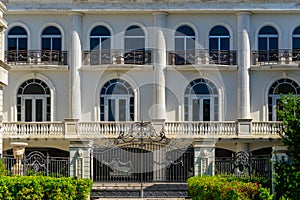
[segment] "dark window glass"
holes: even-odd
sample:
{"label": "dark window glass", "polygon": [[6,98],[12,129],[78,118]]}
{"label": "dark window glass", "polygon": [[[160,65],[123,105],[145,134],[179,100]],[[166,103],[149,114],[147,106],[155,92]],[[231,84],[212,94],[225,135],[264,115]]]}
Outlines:
{"label": "dark window glass", "polygon": [[183,26],[179,27],[176,31],[175,36],[195,36],[195,34],[194,30],[190,27],[185,25],[186,26]]}
{"label": "dark window glass", "polygon": [[131,26],[126,30],[125,35],[126,36],[145,36],[144,31],[139,26],[133,25],[135,26]]}
{"label": "dark window glass", "polygon": [[216,27],[212,28],[209,34],[211,36],[229,36],[229,32],[225,27],[221,26],[214,26]]}
{"label": "dark window glass", "polygon": [[259,32],[259,34],[264,35],[262,34],[267,35],[274,34],[278,34],[276,29],[271,26],[266,26],[262,28]]}
{"label": "dark window glass", "polygon": [[53,26],[51,26],[46,28],[45,28],[43,32],[42,31],[42,35],[61,35],[61,33],[59,29]]}
{"label": "dark window glass", "polygon": [[109,30],[104,26],[98,26],[94,28],[92,29],[94,30],[92,30],[90,35],[93,36],[109,36],[111,35]]}
{"label": "dark window glass", "polygon": [[25,29],[19,26],[13,28],[9,31],[8,35],[27,35],[27,33]]}

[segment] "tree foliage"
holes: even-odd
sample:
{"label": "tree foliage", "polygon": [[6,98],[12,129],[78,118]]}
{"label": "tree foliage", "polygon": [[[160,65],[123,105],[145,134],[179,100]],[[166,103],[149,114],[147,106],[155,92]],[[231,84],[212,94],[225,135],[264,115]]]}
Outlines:
{"label": "tree foliage", "polygon": [[282,136],[282,142],[287,146],[288,150],[287,155],[288,155],[288,159],[279,160],[275,163],[276,183],[275,187],[277,195],[277,199],[299,199],[300,195],[300,97],[291,95],[289,96],[282,96],[279,103],[278,114],[279,118],[282,119],[284,126],[284,133]]}

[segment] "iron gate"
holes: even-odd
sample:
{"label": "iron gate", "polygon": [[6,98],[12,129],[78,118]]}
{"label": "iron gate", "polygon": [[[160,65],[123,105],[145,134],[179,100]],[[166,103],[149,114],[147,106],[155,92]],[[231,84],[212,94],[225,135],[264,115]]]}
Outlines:
{"label": "iron gate", "polygon": [[194,157],[192,148],[182,149],[173,149],[167,148],[158,144],[148,143],[144,143],[142,147],[137,143],[131,143],[120,147],[118,146],[110,148],[103,148],[99,147],[94,149],[93,158],[93,180],[97,182],[107,182],[111,181],[124,182],[138,182],[142,181],[147,182],[159,181],[168,182],[185,182],[187,178],[193,175],[193,163]]}
{"label": "iron gate", "polygon": [[[169,190],[171,187],[170,183],[186,183],[187,178],[194,175],[194,152],[191,146],[179,139],[170,139],[165,136],[163,132],[157,133],[149,122],[136,122],[127,133],[120,133],[119,137],[110,144],[103,146],[94,146],[93,153],[93,182],[104,182],[131,183],[140,184],[140,190],[130,191],[129,189],[123,190],[114,189],[102,191],[92,191],[92,196],[113,197],[122,197],[126,196],[139,197],[149,196],[154,194],[154,192],[149,192],[143,184],[155,183],[159,184],[165,182],[169,182]],[[186,196],[186,184],[179,187],[179,184],[174,187],[174,191],[171,191],[167,194],[166,189],[163,189],[166,195],[170,195],[175,192],[178,192],[183,189]],[[152,184],[152,189],[155,190],[156,196],[162,196],[158,194],[161,186],[155,189]]]}

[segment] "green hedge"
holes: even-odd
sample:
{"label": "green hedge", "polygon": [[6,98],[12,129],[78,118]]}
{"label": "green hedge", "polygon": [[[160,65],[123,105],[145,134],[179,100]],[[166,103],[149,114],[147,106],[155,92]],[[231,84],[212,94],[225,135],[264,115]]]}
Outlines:
{"label": "green hedge", "polygon": [[205,176],[203,177],[192,177],[188,179],[188,187],[189,193],[193,200],[212,200],[210,199],[219,200],[249,200],[264,199],[268,200],[272,199],[272,194],[271,196],[268,189],[262,187],[258,183],[246,182],[236,179],[235,181],[232,177],[228,179],[224,177],[214,176]]}
{"label": "green hedge", "polygon": [[38,176],[16,176],[12,177],[6,176],[2,176],[0,179],[0,199],[3,200],[66,200],[85,200],[88,196],[92,186],[92,181],[89,179],[62,178],[57,178]]}

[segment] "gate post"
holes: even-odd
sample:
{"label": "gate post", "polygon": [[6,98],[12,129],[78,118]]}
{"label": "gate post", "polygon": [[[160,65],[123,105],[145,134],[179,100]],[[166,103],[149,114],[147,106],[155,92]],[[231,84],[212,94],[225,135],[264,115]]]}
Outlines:
{"label": "gate post", "polygon": [[90,141],[70,141],[69,152],[70,150],[70,175],[71,177],[84,178],[91,178],[92,172],[91,173],[92,161],[92,153],[91,155],[92,149],[93,141],[88,140]]}
{"label": "gate post", "polygon": [[215,146],[216,141],[214,140],[201,139],[199,140],[194,140],[193,144],[194,150],[194,175],[196,176],[209,175],[214,176],[215,172]]}
{"label": "gate post", "polygon": [[272,184],[271,192],[276,196],[275,183],[275,170],[274,165],[276,161],[287,161],[288,157],[286,153],[287,153],[288,150],[286,146],[273,146],[272,149],[272,156],[271,160],[272,166]]}

